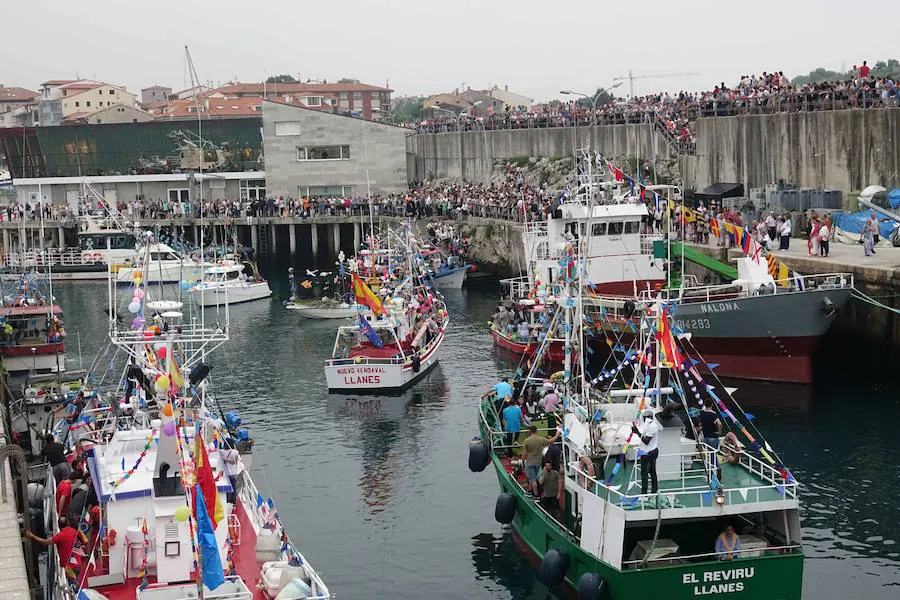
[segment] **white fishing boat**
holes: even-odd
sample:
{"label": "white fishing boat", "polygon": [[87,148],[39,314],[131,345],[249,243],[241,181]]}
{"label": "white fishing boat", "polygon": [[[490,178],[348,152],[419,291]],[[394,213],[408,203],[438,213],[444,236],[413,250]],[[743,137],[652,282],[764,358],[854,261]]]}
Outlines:
{"label": "white fishing boat", "polygon": [[412,259],[416,252],[416,241],[406,225],[399,236],[391,231],[388,236],[395,236],[407,257],[407,270],[398,268],[387,273],[376,283],[370,279],[371,284],[379,289],[377,294],[364,280],[354,273],[353,283],[356,302],[364,307],[358,314],[358,321],[338,328],[331,358],[326,361],[325,369],[329,392],[384,393],[397,393],[407,388],[423,377],[439,361],[439,353],[449,321],[449,315],[441,293],[429,287],[417,262]]}
{"label": "white fishing boat", "polygon": [[246,275],[244,265],[240,264],[226,264],[207,268],[202,281],[191,288],[190,292],[195,302],[205,307],[240,303],[267,298],[271,296],[272,292],[267,281],[258,277],[251,277]]}
{"label": "white fishing boat", "polygon": [[204,269],[214,265],[208,263],[203,263],[191,257],[182,255],[166,244],[160,243],[153,243],[139,250],[131,266],[119,268],[116,274],[117,283],[124,285],[130,284],[133,280],[135,272],[141,272],[146,283],[177,283],[183,281],[198,280],[202,275]]}
{"label": "white fishing boat", "polygon": [[469,270],[469,264],[457,267],[446,267],[436,271],[432,275],[432,279],[436,287],[446,290],[453,289],[458,290],[462,288]]}

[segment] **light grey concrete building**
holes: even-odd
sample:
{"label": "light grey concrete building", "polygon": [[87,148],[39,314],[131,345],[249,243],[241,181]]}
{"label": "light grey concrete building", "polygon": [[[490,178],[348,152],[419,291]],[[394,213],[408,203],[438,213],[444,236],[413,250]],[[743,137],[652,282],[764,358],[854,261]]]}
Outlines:
{"label": "light grey concrete building", "polygon": [[406,150],[406,136],[412,132],[405,128],[267,100],[263,102],[263,142],[267,190],[269,194],[277,196],[303,197],[342,196],[362,196],[367,194],[367,171],[372,194],[399,193],[408,189]]}

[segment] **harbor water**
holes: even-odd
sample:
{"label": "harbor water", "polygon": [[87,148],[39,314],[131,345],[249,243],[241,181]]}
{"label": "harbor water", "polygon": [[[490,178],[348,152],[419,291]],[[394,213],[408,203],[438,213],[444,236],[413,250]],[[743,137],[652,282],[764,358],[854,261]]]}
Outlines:
{"label": "harbor water", "polygon": [[[273,496],[292,539],[342,600],[391,597],[442,599],[543,599],[556,597],[538,582],[534,566],[519,551],[507,529],[492,520],[498,482],[490,469],[478,474],[467,471],[467,444],[475,433],[477,398],[503,374],[511,374],[516,364],[493,350],[486,324],[495,306],[497,286],[487,285],[445,294],[452,318],[439,364],[424,381],[400,398],[328,395],[322,366],[333,345],[335,323],[306,321],[280,306],[287,297],[286,262],[262,265],[275,291],[273,298],[231,308],[231,341],[211,356],[213,387],[224,410],[238,410],[256,442],[251,473],[264,494]],[[900,419],[900,387],[895,376],[898,357],[860,342],[831,335],[827,340],[813,386],[782,386],[737,382],[735,396],[802,483],[804,541],[806,549],[804,599],[839,598],[894,599],[900,583],[900,509],[895,499],[900,493],[896,462],[896,424]],[[84,367],[106,343],[106,285],[97,283],[56,284],[53,292],[65,311],[69,368],[79,368],[77,349],[80,341]],[[112,350],[98,362],[97,375],[102,376],[112,357]]]}

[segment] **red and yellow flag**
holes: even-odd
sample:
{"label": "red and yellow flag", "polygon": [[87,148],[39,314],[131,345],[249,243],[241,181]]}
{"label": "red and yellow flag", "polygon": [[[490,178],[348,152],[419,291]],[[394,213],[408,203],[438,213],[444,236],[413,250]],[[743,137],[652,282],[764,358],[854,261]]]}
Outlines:
{"label": "red and yellow flag", "polygon": [[[215,479],[202,436],[198,429],[195,439],[194,457],[196,485],[199,485],[203,495],[204,503],[214,528],[224,517],[224,509],[216,487]],[[197,502],[194,496],[193,501],[193,511],[196,518]]]}
{"label": "red and yellow flag", "polygon": [[368,306],[376,316],[382,316],[385,312],[381,301],[378,297],[361,279],[355,272],[352,276],[355,296],[357,303]]}
{"label": "red and yellow flag", "polygon": [[668,317],[668,311],[664,309],[658,323],[658,328],[657,333],[660,350],[660,355],[658,358],[663,366],[673,368],[681,367],[682,361],[669,326]]}

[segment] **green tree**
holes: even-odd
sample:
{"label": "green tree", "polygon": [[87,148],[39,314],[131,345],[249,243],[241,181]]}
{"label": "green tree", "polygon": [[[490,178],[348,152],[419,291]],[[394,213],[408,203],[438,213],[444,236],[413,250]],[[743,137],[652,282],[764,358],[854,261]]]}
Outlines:
{"label": "green tree", "polygon": [[337,83],[344,84],[356,83],[356,84],[360,83],[360,79],[350,78],[340,78]]}
{"label": "green tree", "polygon": [[396,107],[393,109],[392,114],[396,123],[415,122],[421,120],[421,112],[423,107],[424,97],[418,96],[411,96],[397,99]]}
{"label": "green tree", "polygon": [[267,78],[266,83],[275,83],[273,84],[294,82],[296,81],[291,75],[287,74],[283,74],[275,76],[271,76]]}
{"label": "green tree", "polygon": [[586,107],[596,106],[599,107],[614,101],[614,97],[607,91],[603,87],[599,87],[590,98],[580,97],[577,101],[577,103]]}

